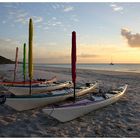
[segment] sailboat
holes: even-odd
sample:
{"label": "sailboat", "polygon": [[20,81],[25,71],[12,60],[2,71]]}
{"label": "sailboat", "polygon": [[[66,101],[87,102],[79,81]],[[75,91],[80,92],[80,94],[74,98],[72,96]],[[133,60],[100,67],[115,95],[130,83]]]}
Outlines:
{"label": "sailboat", "polygon": [[[73,97],[73,93],[75,93],[76,96],[81,96],[93,91],[97,88],[98,84],[97,82],[93,83],[94,84],[89,84],[83,87],[83,86],[73,90],[73,88],[67,88],[59,90],[52,91],[44,93],[39,94],[32,94],[32,91],[34,87],[31,84],[32,79],[33,77],[32,54],[32,37],[29,37],[29,58],[30,56],[29,62],[30,66],[29,69],[30,85],[32,86],[28,87],[29,94],[27,95],[13,95],[15,94],[6,95],[6,97],[5,104],[9,106],[18,111],[20,111],[32,109],[43,106],[54,103],[66,100],[68,98]],[[32,35],[32,32],[30,34],[30,30],[32,31],[33,27],[32,26],[32,19],[30,19],[29,26],[29,36]],[[4,99],[4,97],[1,98]]]}
{"label": "sailboat", "polygon": [[[67,103],[67,102],[60,104],[55,105],[44,108],[43,111],[46,114],[60,121],[60,122],[64,122],[72,120],[83,115],[88,113],[92,111],[108,105],[115,102],[120,98],[122,97],[122,96],[125,92],[127,88],[127,85],[126,85],[119,87],[115,90],[110,90],[112,91],[108,92],[103,96],[91,95],[89,99],[88,97],[83,99],[77,100]],[[72,80],[74,84],[76,80],[76,32],[72,32]],[[75,96],[74,94],[74,99],[76,99]]]}
{"label": "sailboat", "polygon": [[114,65],[115,64],[111,62],[110,65]]}
{"label": "sailboat", "polygon": [[122,85],[124,86],[117,86],[119,87],[113,90],[108,91],[102,95],[95,94],[91,95],[90,96],[83,99],[80,99],[74,102],[66,103],[68,102],[62,103],[64,104],[59,104],[51,106],[49,106],[43,109],[43,112],[48,115],[60,121],[61,122],[65,122],[70,121],[77,118],[89,113],[90,112],[101,108],[111,104],[119,100],[125,93],[127,89],[127,85]]}
{"label": "sailboat", "polygon": [[[19,83],[16,85],[22,85],[26,86],[30,84],[29,81],[26,80],[26,43],[24,43],[23,48],[23,77],[24,81],[23,82],[25,83],[21,84]],[[52,77],[51,79],[45,80],[47,79],[41,80],[43,79],[32,80],[31,84],[34,85],[45,84],[49,84],[57,81],[56,76]]]}
{"label": "sailboat", "polygon": [[[18,46],[16,49],[15,64],[14,73],[14,77],[13,81],[0,81],[0,85],[6,86],[10,86],[6,88],[10,89],[9,88],[11,85],[11,87],[14,86],[28,86],[30,85],[30,81],[26,80],[26,43],[24,43],[23,50],[23,79],[25,80],[21,81],[16,81],[17,66],[18,64]],[[56,76],[52,77],[51,79],[45,80],[39,80],[41,79],[36,80],[32,80],[31,84],[35,86],[36,84],[36,86],[42,84],[49,84],[57,81]]]}
{"label": "sailboat", "polygon": [[111,59],[110,65],[114,65],[113,61],[112,60],[112,56]]}
{"label": "sailboat", "polygon": [[[11,85],[3,86],[4,88],[8,90],[12,93],[16,95],[28,95],[30,90],[30,94],[44,93],[45,92],[54,90],[59,89],[65,88],[73,86],[71,82],[69,81],[64,82],[62,83],[58,82],[53,83],[55,79],[55,78],[48,82],[48,81],[43,82],[39,81],[41,82],[37,84],[33,84],[32,82],[33,76],[33,44],[32,46],[33,38],[33,24],[31,19],[30,18],[29,27],[29,51],[28,58],[29,56],[28,69],[30,82],[29,80],[28,85],[25,85],[23,81],[23,86],[22,84],[20,85]],[[23,69],[24,81],[25,79],[25,75],[26,63],[25,58],[26,60],[25,45],[24,43],[24,54]]]}

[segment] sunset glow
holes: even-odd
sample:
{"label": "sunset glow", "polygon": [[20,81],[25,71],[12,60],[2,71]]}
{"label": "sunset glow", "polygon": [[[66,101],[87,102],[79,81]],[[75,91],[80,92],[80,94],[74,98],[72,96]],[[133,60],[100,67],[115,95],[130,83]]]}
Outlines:
{"label": "sunset glow", "polygon": [[14,60],[15,52],[16,47],[19,47],[19,56],[20,62],[22,59],[23,44],[28,42],[28,24],[29,18],[33,18],[34,28],[34,38],[33,43],[34,63],[70,63],[71,47],[71,35],[72,31],[76,31],[77,35],[77,63],[110,63],[111,59],[115,63],[140,63],[140,17],[139,15],[140,3],[113,3],[105,2],[99,3],[95,2],[89,3],[55,3],[48,3],[0,3],[0,25],[1,29],[0,36],[0,55]]}

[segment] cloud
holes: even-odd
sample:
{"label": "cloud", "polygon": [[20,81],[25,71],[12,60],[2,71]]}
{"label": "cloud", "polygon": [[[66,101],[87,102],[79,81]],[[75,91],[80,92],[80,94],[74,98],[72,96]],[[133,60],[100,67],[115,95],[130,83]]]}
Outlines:
{"label": "cloud", "polygon": [[57,4],[59,3],[55,3],[51,5],[53,10],[62,10],[64,12],[69,12],[74,10],[74,7],[69,5],[69,6],[65,4],[59,4],[61,3]]}
{"label": "cloud", "polygon": [[[29,19],[28,13],[24,12],[22,12],[18,13],[18,14],[13,12],[12,15],[13,13],[14,22],[16,22],[24,24],[28,23]],[[32,16],[33,22],[36,23],[41,23],[43,20],[43,18],[39,16]]]}
{"label": "cloud", "polygon": [[33,16],[33,19],[34,23],[39,23],[43,21],[43,18],[38,16]]}
{"label": "cloud", "polygon": [[78,57],[87,58],[91,58],[98,57],[98,55],[92,54],[85,53],[87,54],[84,53],[82,53],[78,55]]}
{"label": "cloud", "polygon": [[[1,52],[0,50],[0,55],[4,56],[10,59],[14,60],[15,54],[16,45],[17,46],[21,46],[19,42],[15,40],[9,39],[11,38],[5,38],[7,39],[0,38],[0,48]],[[22,54],[18,55],[21,56],[22,56]],[[19,53],[21,53],[20,50]]]}
{"label": "cloud", "polygon": [[16,23],[20,23],[24,24],[28,23],[28,13],[22,10],[12,10],[11,12],[11,10],[7,13],[9,14],[8,17],[10,20],[15,22]]}
{"label": "cloud", "polygon": [[58,25],[62,25],[62,22],[58,21],[55,23]]}
{"label": "cloud", "polygon": [[49,29],[49,27],[45,27],[42,29],[47,30]]}
{"label": "cloud", "polygon": [[50,46],[54,46],[58,45],[54,42],[51,42],[47,44]]}
{"label": "cloud", "polygon": [[14,22],[18,22],[24,24],[25,24],[29,21],[28,20],[27,18],[18,18],[14,20]]}
{"label": "cloud", "polygon": [[63,51],[60,49],[58,50],[51,47],[52,49],[49,48],[49,49],[45,47],[49,45],[50,46],[54,46],[53,45],[55,46],[55,43],[54,42],[50,42],[49,44],[48,42],[48,45],[40,45],[40,47],[34,46],[34,52],[33,50],[34,56],[34,62],[37,63],[41,63],[39,62],[44,63],[66,63],[70,62],[70,57],[71,59],[70,54],[70,53],[67,48],[65,51]]}
{"label": "cloud", "polygon": [[64,8],[64,12],[69,12],[74,10],[74,8],[75,7],[69,6]]}
{"label": "cloud", "polygon": [[24,18],[29,14],[26,12],[22,12],[18,14],[17,17],[18,18]]}
{"label": "cloud", "polygon": [[63,25],[61,21],[60,21],[56,19],[58,18],[55,17],[51,18],[51,19],[47,21],[46,25],[43,23],[43,24],[48,27],[48,26],[53,27],[57,26],[58,27],[62,27]]}
{"label": "cloud", "polygon": [[133,34],[132,33],[129,29],[123,28],[121,30],[121,34],[124,38],[125,36],[125,40],[126,39],[129,46],[132,47],[140,47],[140,34],[139,33]]}
{"label": "cloud", "polygon": [[[34,43],[33,55],[34,59],[34,63],[61,63],[65,62],[65,63],[69,62],[71,57],[70,58],[70,53],[69,49],[67,49],[64,51],[63,52],[61,48],[57,50],[57,46],[56,42],[50,42],[46,44],[38,43]],[[0,55],[8,58],[14,60],[15,58],[15,54],[16,46],[19,46],[19,61],[22,61],[23,53],[23,47],[20,41],[14,40],[10,38],[4,38],[6,39],[0,38]],[[27,54],[28,52],[28,46],[27,48]]]}
{"label": "cloud", "polygon": [[114,10],[112,11],[118,12],[122,12],[123,11],[123,7],[121,6],[119,6],[115,4],[111,4],[110,7]]}
{"label": "cloud", "polygon": [[3,7],[8,8],[17,8],[15,4],[7,3],[3,5],[5,6]]}
{"label": "cloud", "polygon": [[57,8],[53,3],[52,7],[53,9],[57,9]]}
{"label": "cloud", "polygon": [[52,17],[52,20],[56,20],[56,17]]}
{"label": "cloud", "polygon": [[7,22],[4,20],[1,22],[4,24]]}
{"label": "cloud", "polygon": [[52,3],[52,8],[56,10],[57,9],[61,8],[62,7],[61,4],[55,3],[53,5]]}
{"label": "cloud", "polygon": [[40,16],[35,16],[31,15],[28,13],[26,11],[17,9],[18,10],[11,10],[7,13],[9,14],[8,18],[12,19],[15,23],[20,23],[24,24],[28,23],[29,19],[30,16],[32,18],[34,23],[41,23],[43,20],[44,19]]}
{"label": "cloud", "polygon": [[79,22],[79,18],[78,20],[77,15],[72,15],[71,18],[72,21]]}

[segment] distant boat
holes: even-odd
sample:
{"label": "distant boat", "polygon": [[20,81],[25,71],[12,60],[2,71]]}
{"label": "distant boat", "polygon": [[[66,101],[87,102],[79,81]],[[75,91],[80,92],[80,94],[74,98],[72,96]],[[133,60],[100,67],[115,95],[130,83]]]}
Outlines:
{"label": "distant boat", "polygon": [[115,64],[111,62],[110,65],[114,65]]}
{"label": "distant boat", "polygon": [[112,58],[111,56],[111,61],[110,65],[114,65],[113,61],[112,63]]}

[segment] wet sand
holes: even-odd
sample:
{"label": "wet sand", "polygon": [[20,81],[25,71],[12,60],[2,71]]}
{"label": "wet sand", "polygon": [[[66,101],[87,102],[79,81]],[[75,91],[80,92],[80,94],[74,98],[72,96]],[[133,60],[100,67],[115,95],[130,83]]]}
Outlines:
{"label": "wet sand", "polygon": [[[77,69],[77,83],[81,83],[98,81],[101,88],[108,88],[112,86],[122,85],[128,83],[128,89],[125,95],[117,102],[104,108],[91,112],[86,115],[69,122],[64,123],[60,123],[60,122],[46,115],[42,112],[42,108],[37,108],[37,109],[20,112],[18,112],[9,107],[5,105],[0,105],[0,137],[71,137],[79,137],[77,138],[86,137],[140,137],[140,101],[139,103],[140,97],[140,74],[136,73],[115,72],[92,70],[87,70]],[[67,80],[71,81],[71,73],[70,69],[60,68],[45,68],[37,67],[35,73],[35,78],[50,78],[57,75],[57,79],[61,81]],[[12,71],[5,72],[0,68],[0,76],[4,76],[5,79],[12,79],[11,76]],[[17,76],[18,79],[22,78],[21,71]],[[1,86],[0,92],[6,92]]]}

